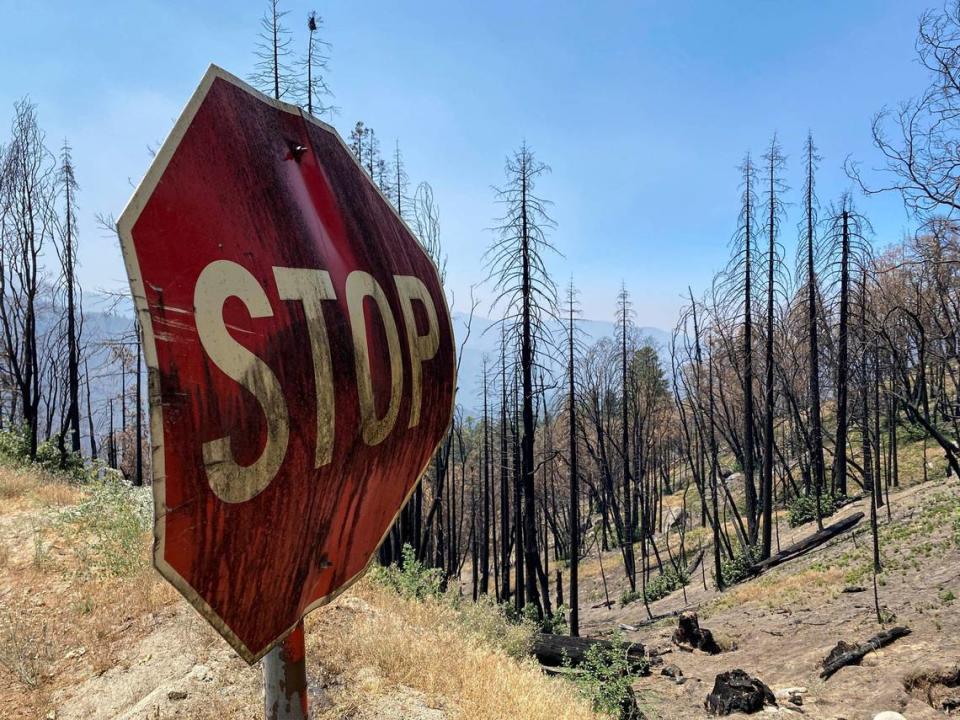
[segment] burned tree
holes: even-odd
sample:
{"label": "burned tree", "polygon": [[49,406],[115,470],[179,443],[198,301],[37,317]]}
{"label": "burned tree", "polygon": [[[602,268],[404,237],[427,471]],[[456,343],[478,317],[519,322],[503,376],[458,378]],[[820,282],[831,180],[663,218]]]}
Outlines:
{"label": "burned tree", "polygon": [[520,472],[523,501],[522,506],[523,551],[525,568],[525,601],[534,605],[542,618],[543,610],[537,586],[537,571],[540,567],[536,523],[534,448],[535,425],[534,421],[533,372],[539,354],[550,351],[552,343],[545,320],[553,316],[557,303],[556,289],[544,263],[544,253],[554,250],[545,233],[555,225],[547,212],[548,202],[536,194],[536,183],[550,169],[537,159],[525,142],[505,163],[506,183],[496,190],[497,200],[505,212],[495,229],[497,238],[484,256],[497,294],[494,302],[505,308],[504,322],[514,328],[512,335],[517,345],[519,384],[521,409]]}

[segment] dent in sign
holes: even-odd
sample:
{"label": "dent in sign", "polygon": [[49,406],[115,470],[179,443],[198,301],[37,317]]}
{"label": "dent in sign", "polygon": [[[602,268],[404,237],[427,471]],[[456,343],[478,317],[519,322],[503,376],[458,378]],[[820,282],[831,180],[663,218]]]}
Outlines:
{"label": "dent in sign", "polygon": [[[254,395],[266,420],[266,442],[258,458],[250,465],[241,465],[234,459],[229,435],[202,443],[204,466],[211,489],[224,503],[246,502],[267,488],[276,476],[285,458],[290,432],[289,414],[280,382],[269,364],[231,337],[223,318],[223,307],[228,298],[236,297],[243,303],[251,318],[266,318],[274,314],[265,290],[250,271],[234,261],[218,260],[207,265],[198,276],[194,292],[195,320],[201,344],[208,357],[224,374]],[[395,428],[403,392],[403,371],[399,330],[383,289],[371,274],[356,269],[347,276],[345,290],[355,360],[361,436],[368,447],[380,444]],[[329,274],[320,269],[273,267],[273,275],[281,300],[301,303],[311,348],[317,409],[314,466],[318,468],[331,462],[335,428],[333,370],[328,336],[322,309],[324,301],[337,299]],[[438,316],[428,289],[418,277],[395,274],[394,281],[400,302],[410,358],[411,378],[411,399],[408,429],[419,424],[422,389],[422,364],[435,356],[439,346]],[[378,309],[386,336],[391,378],[389,403],[382,417],[376,412],[364,302],[369,297]],[[419,335],[415,320],[413,301],[421,302],[427,319],[427,332]]]}

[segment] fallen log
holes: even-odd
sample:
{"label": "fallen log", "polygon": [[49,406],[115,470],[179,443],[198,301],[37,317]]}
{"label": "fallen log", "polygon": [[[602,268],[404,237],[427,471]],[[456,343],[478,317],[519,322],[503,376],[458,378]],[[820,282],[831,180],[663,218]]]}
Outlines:
{"label": "fallen log", "polygon": [[859,512],[830,525],[783,549],[778,553],[767,559],[754,564],[751,570],[751,576],[757,576],[777,566],[782,563],[800,556],[808,552],[851,529],[864,518],[864,512]]}
{"label": "fallen log", "polygon": [[688,564],[686,569],[686,573],[689,579],[697,569],[704,556],[704,552],[701,548]]}
{"label": "fallen log", "polygon": [[910,627],[898,626],[879,633],[860,645],[852,646],[842,641],[839,645],[843,649],[839,652],[831,652],[823,662],[823,669],[819,676],[823,679],[827,679],[840,669],[849,665],[858,664],[863,658],[867,654],[894,641],[911,633]]}
{"label": "fallen log", "polygon": [[[586,657],[587,652],[593,647],[598,645],[607,649],[613,648],[613,643],[605,639],[578,637],[542,633],[535,636],[533,652],[541,664],[554,667],[568,664],[576,666],[582,663]],[[625,642],[624,647],[627,657],[638,669],[645,668],[648,664],[643,644],[632,642]]]}

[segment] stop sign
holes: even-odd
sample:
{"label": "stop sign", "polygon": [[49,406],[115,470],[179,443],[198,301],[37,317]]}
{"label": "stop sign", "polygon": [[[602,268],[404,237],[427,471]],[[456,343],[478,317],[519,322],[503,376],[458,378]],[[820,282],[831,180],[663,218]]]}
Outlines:
{"label": "stop sign", "polygon": [[450,421],[454,393],[455,351],[448,309],[436,269],[410,231],[366,175],[334,130],[296,107],[271,100],[220,69],[211,66],[119,220],[119,232],[149,371],[155,523],[154,565],[249,663],[259,658],[313,608],[329,600],[360,576],[429,462]]}

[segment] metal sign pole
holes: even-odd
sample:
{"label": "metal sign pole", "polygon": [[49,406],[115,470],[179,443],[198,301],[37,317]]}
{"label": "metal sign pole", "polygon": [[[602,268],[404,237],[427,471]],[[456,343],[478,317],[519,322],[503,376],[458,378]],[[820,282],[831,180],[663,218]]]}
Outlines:
{"label": "metal sign pole", "polygon": [[297,626],[283,641],[263,657],[263,667],[266,720],[308,720],[308,705],[305,657],[304,628],[302,619]]}

